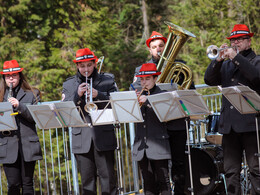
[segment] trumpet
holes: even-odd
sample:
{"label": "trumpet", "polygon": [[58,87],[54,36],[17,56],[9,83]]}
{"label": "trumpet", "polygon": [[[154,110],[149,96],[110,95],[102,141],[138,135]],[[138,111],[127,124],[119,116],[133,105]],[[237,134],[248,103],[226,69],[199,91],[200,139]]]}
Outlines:
{"label": "trumpet", "polygon": [[[144,89],[143,87],[140,93],[137,98],[139,102],[140,95],[141,96],[143,92],[143,91],[147,91],[148,95],[150,95],[150,92],[148,88],[144,87]],[[144,102],[140,102],[139,105],[140,109],[141,108]]]}
{"label": "trumpet", "polygon": [[237,51],[238,54],[238,50],[237,47],[231,47],[219,48],[215,45],[211,45],[207,48],[206,52],[209,59],[214,60],[219,57],[220,51],[230,48],[235,48]]}
{"label": "trumpet", "polygon": [[[87,90],[86,92],[85,101],[86,103],[84,107],[84,110],[89,113],[93,111],[96,111],[98,108],[96,104],[94,102],[93,104],[92,89],[92,78],[90,78],[90,91],[89,102],[88,99]],[[88,86],[87,80],[88,82],[88,80],[87,76],[88,72],[86,72],[86,83]]]}

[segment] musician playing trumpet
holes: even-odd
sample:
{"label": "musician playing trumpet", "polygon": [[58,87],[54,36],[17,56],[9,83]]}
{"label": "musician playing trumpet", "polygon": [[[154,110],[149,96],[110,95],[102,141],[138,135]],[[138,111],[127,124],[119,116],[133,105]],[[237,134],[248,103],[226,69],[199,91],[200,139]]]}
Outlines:
{"label": "musician playing trumpet", "polygon": [[[259,164],[257,155],[257,146],[256,129],[255,114],[240,114],[238,110],[227,100],[225,96],[222,96],[222,105],[219,126],[219,132],[223,134],[223,138],[222,142],[224,158],[224,168],[227,186],[228,195],[240,195],[241,191],[240,176],[243,151],[245,151],[246,159],[249,169],[250,174],[249,178],[252,186],[250,194],[260,194],[260,181]],[[253,35],[245,24],[235,24],[229,37],[227,37],[232,47],[236,47],[240,53],[236,52],[234,48],[229,48],[222,50],[218,58],[212,61],[211,62],[206,71],[204,78],[206,84],[214,86],[219,85],[226,87],[235,86],[241,84],[248,86],[253,90],[260,94],[260,56],[255,54],[255,53],[251,48],[251,38]],[[223,44],[221,48],[227,47],[227,44]]]}
{"label": "musician playing trumpet", "polygon": [[[99,181],[101,185],[101,192],[98,194],[105,194],[116,195],[116,182],[114,170],[114,151],[116,148],[116,139],[113,125],[99,125],[101,126],[77,127],[72,128],[72,151],[75,155],[78,167],[81,177],[82,194],[84,195],[97,194],[97,185],[96,187],[97,176],[99,176]],[[88,101],[85,95],[89,96],[92,89],[92,97],[94,101],[103,100],[109,100],[109,93],[117,90],[114,78],[106,74],[99,74],[96,67],[97,58],[89,48],[82,49],[79,49],[76,53],[76,59],[72,61],[77,64],[77,74],[69,78],[63,83],[63,93],[62,95],[63,101],[74,101],[75,105],[80,106],[81,109],[88,123],[91,123],[91,119],[89,113],[84,108]],[[93,85],[91,90],[90,87],[86,82],[86,77],[92,79]],[[106,103],[97,103],[98,108],[102,109]]]}
{"label": "musician playing trumpet", "polygon": [[144,182],[144,193],[148,195],[149,194],[155,194],[170,195],[171,193],[169,178],[168,161],[171,157],[170,147],[167,132],[166,124],[159,121],[156,115],[151,106],[147,100],[147,96],[150,92],[151,95],[163,92],[160,88],[156,86],[157,77],[162,73],[157,71],[156,65],[152,63],[143,64],[139,72],[136,76],[141,78],[141,85],[144,89],[142,93],[139,98],[139,103],[142,104],[141,109],[144,121],[143,123],[137,123],[136,134],[134,143],[133,148],[133,160],[138,161],[140,167]]}
{"label": "musician playing trumpet", "polygon": [[15,116],[17,126],[17,130],[7,131],[0,131],[0,163],[3,164],[4,171],[6,175],[8,184],[8,195],[20,195],[22,189],[22,194],[34,194],[34,187],[33,178],[36,160],[42,159],[42,152],[34,121],[26,105],[27,104],[37,104],[40,99],[40,91],[30,86],[22,72],[24,68],[21,68],[16,60],[4,61],[2,74],[3,78],[0,83],[0,102],[9,102],[12,104],[14,113],[18,113]]}

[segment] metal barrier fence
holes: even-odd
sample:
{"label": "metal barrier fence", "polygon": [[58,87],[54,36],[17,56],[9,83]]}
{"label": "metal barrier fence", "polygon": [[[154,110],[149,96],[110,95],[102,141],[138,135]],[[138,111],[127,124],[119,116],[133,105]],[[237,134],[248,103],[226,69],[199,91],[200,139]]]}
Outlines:
{"label": "metal barrier fence", "polygon": [[[71,145],[71,128],[64,128],[60,129],[56,129],[42,130],[38,129],[38,134],[41,143],[43,154],[43,160],[37,161],[35,170],[34,179],[35,194],[45,195],[46,194],[56,194],[60,195],[67,194],[73,194],[77,195],[80,194],[80,177],[77,171],[76,161],[70,147]],[[115,152],[116,160],[116,165],[115,167],[117,175],[117,182],[122,194],[138,194],[142,186],[142,180],[140,176],[137,164],[132,158],[131,152],[135,134],[134,128],[134,124],[121,124],[121,127],[115,131],[118,142],[118,147]],[[221,94],[213,94],[211,95],[204,95],[205,101],[212,113],[218,113],[221,106]],[[0,194],[7,194],[7,182],[2,165],[0,171]],[[194,136],[194,129],[203,127],[205,127],[206,121],[192,121],[190,131],[193,135],[193,143],[197,139],[202,139],[199,135]],[[195,87],[199,90],[207,88],[207,85],[198,85]],[[205,130],[204,132],[201,134],[205,134]]]}

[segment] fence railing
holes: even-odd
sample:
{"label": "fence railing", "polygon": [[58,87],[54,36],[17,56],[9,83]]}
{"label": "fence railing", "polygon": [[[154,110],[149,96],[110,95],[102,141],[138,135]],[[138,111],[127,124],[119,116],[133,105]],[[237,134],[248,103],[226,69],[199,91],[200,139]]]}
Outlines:
{"label": "fence railing", "polygon": [[[35,194],[61,194],[59,195],[68,194],[80,194],[81,181],[77,169],[77,165],[74,156],[71,152],[71,128],[62,128],[60,129],[37,130],[41,144],[43,153],[43,160],[37,161],[35,170],[34,179]],[[132,157],[131,153],[135,135],[134,124],[123,124],[115,131],[118,143],[118,147],[115,152],[116,160],[115,170],[116,168],[118,188],[120,186],[120,194],[130,194],[139,193],[140,189],[142,189],[142,181],[136,161],[132,161]],[[210,110],[214,113],[218,113],[221,106],[221,94],[208,94],[203,96]],[[0,167],[0,194],[7,194],[7,181],[2,166]],[[197,128],[201,128],[201,122],[192,122],[191,127],[191,133]],[[198,90],[207,88],[209,86],[203,85],[195,86]],[[194,132],[192,139],[201,139],[199,135],[194,136]]]}

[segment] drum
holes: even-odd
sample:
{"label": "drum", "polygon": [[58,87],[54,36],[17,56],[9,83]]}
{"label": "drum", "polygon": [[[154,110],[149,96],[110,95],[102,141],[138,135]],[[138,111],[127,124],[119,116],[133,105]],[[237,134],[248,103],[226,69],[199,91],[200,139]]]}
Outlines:
{"label": "drum", "polygon": [[217,145],[221,145],[222,143],[222,134],[220,134],[218,133],[219,125],[219,121],[220,115],[209,115],[207,118],[208,122],[207,129],[206,139],[209,143]]}
{"label": "drum", "polygon": [[[205,195],[222,194],[224,191],[224,186],[223,181],[220,177],[220,173],[223,173],[223,152],[221,147],[212,146],[208,146],[205,148],[191,148],[191,154],[193,181],[193,183],[194,193],[200,195]],[[189,193],[188,192],[188,187],[190,187],[190,178],[188,158],[187,156],[186,165],[186,190],[187,194],[191,194]]]}

